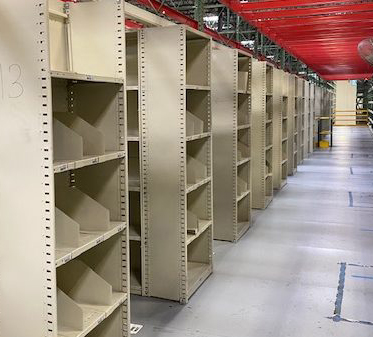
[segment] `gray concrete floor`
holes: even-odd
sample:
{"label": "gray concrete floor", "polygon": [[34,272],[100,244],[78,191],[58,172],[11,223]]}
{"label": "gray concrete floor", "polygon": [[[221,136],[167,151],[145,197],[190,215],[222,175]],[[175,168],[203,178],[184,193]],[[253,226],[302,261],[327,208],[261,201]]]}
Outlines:
{"label": "gray concrete floor", "polygon": [[215,242],[214,273],[201,287],[187,305],[151,298],[132,297],[132,321],[145,326],[136,336],[143,337],[265,337],[269,336],[284,337],[373,336],[373,306],[373,268],[347,265],[341,311],[341,317],[353,320],[361,320],[370,322],[336,322],[330,319],[334,311],[341,263],[366,265],[373,266],[373,138],[367,128],[339,127],[335,131],[335,147],[331,150],[317,151],[300,166],[296,175],[288,178],[288,183],[276,196],[266,211],[255,212],[254,225],[238,243]]}

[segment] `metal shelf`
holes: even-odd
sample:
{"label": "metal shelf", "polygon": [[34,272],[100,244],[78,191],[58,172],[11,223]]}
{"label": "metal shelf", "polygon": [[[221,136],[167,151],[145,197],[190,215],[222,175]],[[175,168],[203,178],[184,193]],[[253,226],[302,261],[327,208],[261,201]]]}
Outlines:
{"label": "metal shelf", "polygon": [[[251,187],[251,94],[251,55],[226,47],[214,42],[212,52],[212,124],[213,128],[214,190],[214,239],[236,242],[242,236],[249,227],[251,216],[251,195],[248,195]],[[239,226],[239,223],[245,223],[247,226]],[[244,201],[236,202],[245,199]]]}
{"label": "metal shelf", "polygon": [[129,302],[127,184],[126,131],[122,126],[125,121],[125,75],[124,62],[118,62],[124,51],[124,1],[102,0],[98,2],[66,3],[57,0],[41,1],[20,0],[3,2],[2,8],[9,18],[19,18],[21,25],[14,21],[0,21],[1,30],[7,30],[7,38],[0,47],[2,67],[21,75],[10,92],[4,92],[0,106],[2,121],[0,134],[6,135],[9,151],[2,161],[2,172],[9,182],[1,191],[7,196],[7,205],[1,204],[0,222],[8,224],[5,229],[0,226],[0,254],[7,263],[0,265],[0,275],[6,275],[10,283],[0,279],[1,314],[1,334],[8,337],[27,336],[58,336],[81,337],[88,335],[102,336],[103,327],[111,331],[110,337],[129,337]]}
{"label": "metal shelf", "polygon": [[[139,32],[139,39],[140,99],[139,106],[141,142],[140,153],[140,166],[146,174],[140,177],[146,193],[142,207],[141,239],[146,243],[141,251],[141,280],[145,295],[178,301],[185,303],[212,271],[212,225],[205,227],[206,222],[212,222],[212,212],[211,151],[210,72],[211,40],[204,34],[183,25],[176,25],[167,27],[148,28]],[[188,245],[187,232],[196,236]],[[150,83],[158,83],[151,90],[147,90]],[[169,238],[165,244],[164,237]]]}

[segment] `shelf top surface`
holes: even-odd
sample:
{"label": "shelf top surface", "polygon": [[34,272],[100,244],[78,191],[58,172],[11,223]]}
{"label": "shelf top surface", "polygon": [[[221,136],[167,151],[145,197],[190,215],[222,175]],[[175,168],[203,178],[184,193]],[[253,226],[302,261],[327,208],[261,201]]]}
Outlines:
{"label": "shelf top surface", "polygon": [[124,84],[124,79],[122,78],[110,77],[93,75],[87,74],[83,74],[71,72],[59,71],[55,71],[51,70],[50,73],[51,78],[65,79],[68,80],[85,81],[89,82],[110,83]]}

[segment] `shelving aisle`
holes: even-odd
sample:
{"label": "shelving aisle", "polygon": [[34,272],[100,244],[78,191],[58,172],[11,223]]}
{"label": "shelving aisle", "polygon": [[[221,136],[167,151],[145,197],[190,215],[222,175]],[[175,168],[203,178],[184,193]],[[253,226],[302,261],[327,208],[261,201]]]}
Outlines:
{"label": "shelving aisle", "polygon": [[285,184],[286,186],[288,171],[288,133],[287,129],[288,123],[287,119],[288,117],[288,80],[287,73],[279,69],[275,68],[273,70],[273,187],[276,189],[281,189]]}
{"label": "shelving aisle", "polygon": [[141,144],[144,198],[143,205],[143,225],[146,248],[144,259],[145,267],[144,285],[148,290],[148,295],[179,301],[185,303],[212,272],[212,213],[211,104],[210,71],[211,39],[206,35],[183,25],[145,29],[140,32],[141,103],[142,145]]}
{"label": "shelving aisle", "polygon": [[0,254],[6,263],[1,263],[1,295],[0,308],[1,334],[8,337],[30,336],[129,337],[127,190],[125,113],[124,25],[123,1],[100,1],[65,5],[58,1],[27,1],[7,2],[2,5],[2,12],[10,21],[2,20],[3,30],[7,31],[9,45],[0,47],[3,65],[9,69],[6,79],[8,93],[2,95],[5,103],[0,105],[2,144],[8,144],[14,155],[9,155],[2,161],[1,174],[7,177],[10,189],[2,185],[2,190],[8,201],[1,203],[0,222],[8,224],[0,236]]}
{"label": "shelving aisle", "polygon": [[236,49],[229,48],[214,42],[212,49],[211,75],[212,105],[213,146],[214,216],[214,239],[236,241],[246,232],[250,225],[251,211],[251,105],[251,56]]}
{"label": "shelving aisle", "polygon": [[253,60],[252,67],[252,133],[251,138],[252,150],[252,192],[253,190],[252,202],[253,208],[262,209],[266,208],[273,198],[273,171],[272,167],[273,163],[273,75],[273,67],[265,62]]}
{"label": "shelving aisle", "polygon": [[[328,337],[333,336],[348,337],[352,336],[371,337],[373,327],[367,324],[336,321],[326,318],[333,316],[342,261],[348,264],[372,265],[371,247],[373,243],[371,219],[373,215],[371,200],[373,187],[365,182],[373,179],[371,168],[373,164],[373,139],[368,128],[337,127],[335,131],[335,146],[329,151],[317,150],[299,166],[297,175],[288,178],[288,184],[277,193],[273,201],[265,211],[256,211],[253,227],[236,244],[214,241],[214,273],[198,291],[198,296],[193,296],[186,307],[165,301],[134,296],[135,305],[132,313],[134,321],[145,326],[137,336],[177,337],[188,336],[207,337],[287,336],[291,337],[308,336]],[[354,320],[373,322],[371,269],[347,265],[341,317]],[[353,203],[350,207],[349,192],[353,194]],[[355,171],[351,175],[350,166]]]}

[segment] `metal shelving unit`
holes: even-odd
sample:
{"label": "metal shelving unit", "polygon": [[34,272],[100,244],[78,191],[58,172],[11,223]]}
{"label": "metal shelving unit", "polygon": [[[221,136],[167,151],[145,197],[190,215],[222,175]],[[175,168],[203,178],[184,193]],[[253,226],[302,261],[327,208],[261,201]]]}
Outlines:
{"label": "metal shelving unit", "polygon": [[288,102],[288,80],[287,73],[279,69],[275,68],[273,70],[273,187],[276,189],[280,189],[287,183],[288,167]]}
{"label": "metal shelving unit", "polygon": [[[9,224],[1,232],[0,253],[5,262],[1,264],[0,316],[2,333],[8,337],[26,336],[119,337],[129,336],[127,189],[127,153],[125,124],[124,13],[122,1],[108,1],[64,4],[58,1],[22,1],[2,3],[2,10],[10,21],[0,21],[8,33],[8,44],[1,46],[1,68],[10,70],[2,80],[3,95],[0,107],[2,144],[6,143],[15,155],[8,155],[1,166],[1,175],[8,177],[8,184],[2,186],[2,193],[7,196],[7,203],[0,206],[0,222]],[[16,320],[23,323],[15,325]]]}
{"label": "metal shelving unit", "polygon": [[214,239],[236,241],[246,232],[250,225],[251,201],[251,83],[251,56],[236,49],[229,48],[214,42],[212,49],[211,75],[213,154],[214,208]]}
{"label": "metal shelving unit", "polygon": [[285,73],[287,79],[288,87],[287,85],[288,91],[288,175],[293,175],[296,173],[297,165],[296,159],[297,151],[297,119],[295,105],[295,75],[291,74]]}
{"label": "metal shelving unit", "polygon": [[273,67],[266,62],[253,60],[252,65],[252,133],[251,138],[252,150],[252,189],[253,193],[252,200],[253,208],[262,209],[266,208],[273,198],[273,104]]}
{"label": "metal shelving unit", "polygon": [[303,107],[303,159],[307,158],[309,154],[308,144],[309,132],[309,126],[310,100],[310,96],[309,89],[310,91],[309,82],[305,80],[304,81],[304,86]]}
{"label": "metal shelving unit", "polygon": [[212,272],[212,221],[213,217],[212,200],[211,135],[211,111],[210,72],[211,40],[207,35],[183,25],[140,30],[139,48],[140,52],[141,124],[141,147],[143,183],[143,234],[146,244],[144,260],[144,281],[145,293],[151,296],[174,300],[186,303],[190,297]]}
{"label": "metal shelving unit", "polygon": [[139,65],[139,31],[130,31],[126,33],[126,58],[127,100],[127,126],[129,181],[129,225],[130,255],[131,293],[139,295],[146,295],[144,277],[145,273],[144,268],[145,267],[144,260],[146,246],[144,238],[143,215],[143,200],[144,198],[142,166],[142,125],[140,115],[140,99],[139,74],[140,70]]}
{"label": "metal shelving unit", "polygon": [[304,153],[305,125],[305,109],[304,111],[305,105],[305,80],[302,78],[298,78],[297,84],[298,88],[298,96],[297,100],[298,116],[298,155],[297,157],[298,161],[298,165],[302,163],[304,158]]}

